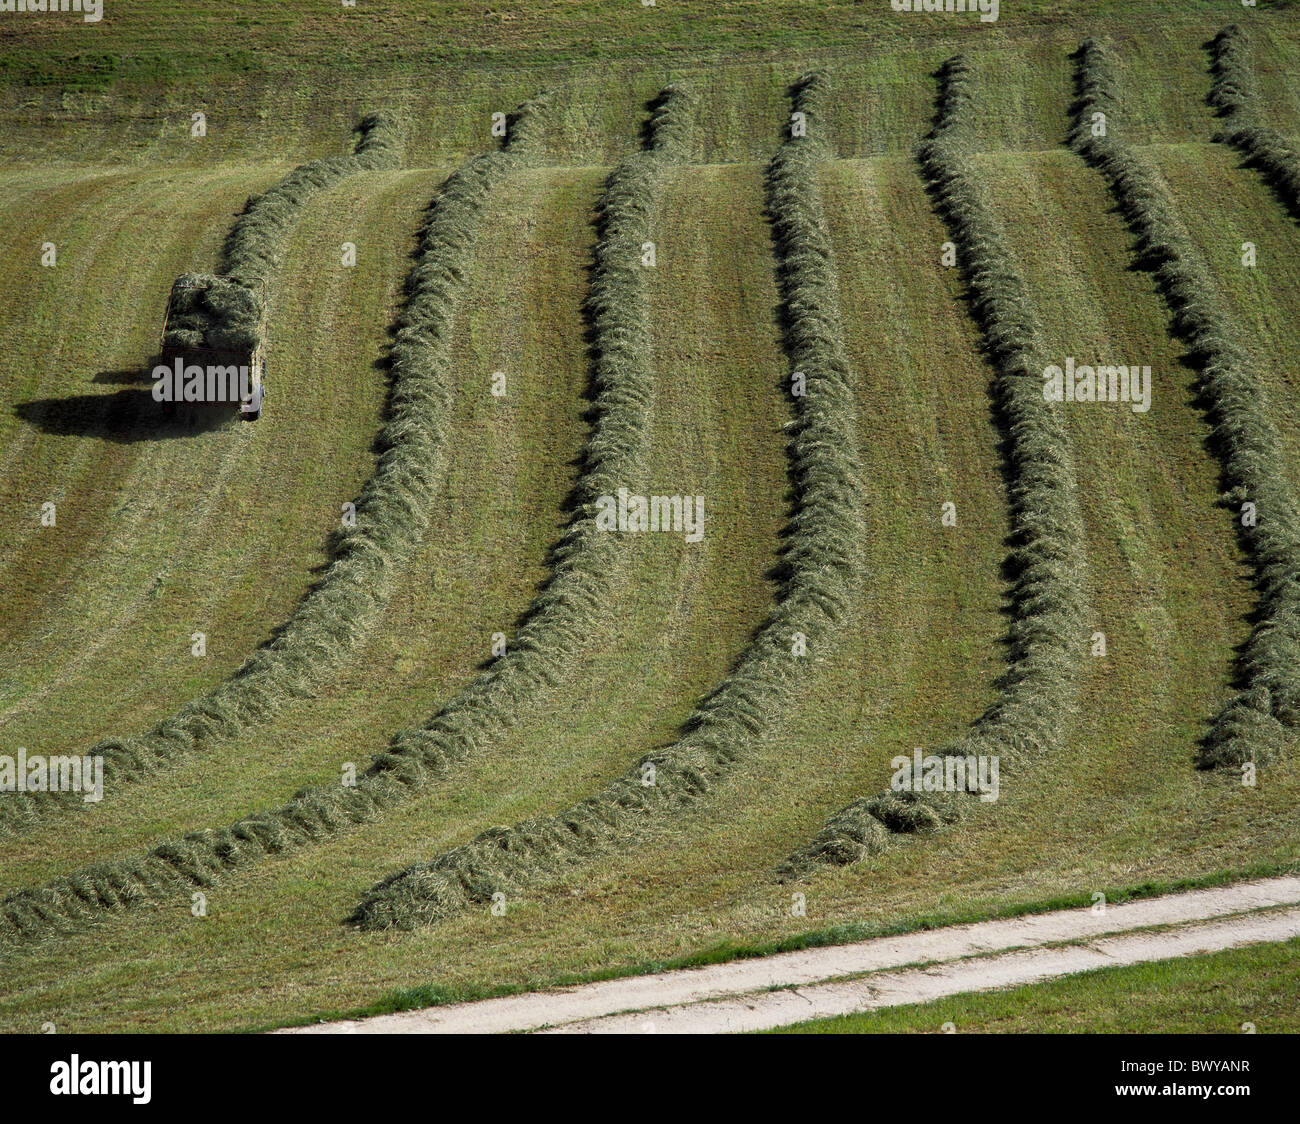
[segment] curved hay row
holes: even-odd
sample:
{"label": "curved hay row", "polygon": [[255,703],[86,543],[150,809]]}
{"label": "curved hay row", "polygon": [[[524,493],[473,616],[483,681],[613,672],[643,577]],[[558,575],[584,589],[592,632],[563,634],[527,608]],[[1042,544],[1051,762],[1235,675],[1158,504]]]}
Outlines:
{"label": "curved hay row", "polygon": [[[307,695],[321,677],[344,660],[388,596],[392,581],[425,530],[429,501],[441,473],[445,394],[431,395],[408,370],[398,368],[389,397],[387,423],[378,437],[379,461],[356,503],[356,525],[337,531],[332,544],[333,562],[271,643],[255,652],[239,671],[204,696],[190,701],[141,737],[104,739],[86,752],[104,758],[105,796],[123,784],[154,772],[189,752],[246,734],[273,716],[290,697]],[[366,117],[355,155],[315,160],[294,170],[276,187],[252,199],[226,240],[223,258],[231,288],[260,293],[280,263],[284,241],[310,197],[351,174],[397,166],[399,159],[394,121],[384,115]],[[0,796],[0,837],[37,823],[55,809],[82,804],[77,794],[25,793]]]}
{"label": "curved hay row", "polygon": [[[312,844],[376,816],[440,779],[515,723],[559,677],[568,659],[586,643],[621,553],[616,536],[594,531],[596,498],[640,475],[654,390],[646,298],[637,259],[649,218],[649,206],[640,198],[615,211],[607,199],[598,217],[600,261],[587,307],[593,330],[594,422],[584,451],[574,520],[553,553],[551,578],[535,598],[509,651],[423,726],[398,733],[355,785],[306,788],[284,807],[250,816],[223,830],[196,832],[156,847],[145,857],[97,864],[39,889],[12,894],[0,902],[0,948],[87,926],[106,915],[189,888],[211,886],[225,873],[275,854]],[[395,370],[430,374],[411,383],[411,397],[441,408],[448,391],[445,376],[452,310],[470,267],[475,233],[492,189],[537,148],[538,114],[529,107],[512,122],[507,147],[473,161],[449,180],[432,205],[421,236],[420,260],[411,278],[411,298],[402,315],[393,354]],[[656,168],[687,155],[694,103],[683,90],[669,89],[651,121]],[[630,172],[623,166],[611,178],[611,184],[624,184]]]}
{"label": "curved hay row", "polygon": [[1215,139],[1229,144],[1241,151],[1252,165],[1258,168],[1292,213],[1300,215],[1300,152],[1283,134],[1265,124],[1259,111],[1260,98],[1255,81],[1249,36],[1240,25],[1232,24],[1222,30],[1212,42],[1214,79],[1209,100],[1224,119],[1224,128]]}
{"label": "curved hay row", "polygon": [[401,158],[399,124],[391,115],[382,112],[366,116],[357,127],[360,137],[351,155],[317,159],[297,167],[275,186],[262,194],[249,199],[244,212],[236,221],[223,245],[220,272],[227,279],[257,291],[263,283],[269,285],[280,265],[286,239],[310,199],[348,176],[364,171],[379,171],[399,167]]}
{"label": "curved hay row", "polygon": [[653,195],[638,191],[642,174],[656,178],[669,165],[688,158],[693,135],[694,97],[685,87],[667,87],[656,101],[648,127],[648,148],[621,163],[610,176],[597,213],[596,263],[585,310],[592,336],[592,428],[582,452],[572,518],[561,541],[551,550],[551,576],[528,610],[507,651],[423,726],[396,734],[387,752],[377,757],[371,772],[389,773],[414,783],[447,777],[451,770],[513,726],[559,678],[602,618],[615,567],[622,553],[618,537],[596,528],[597,500],[642,475],[655,388],[648,303],[639,256],[648,235]]}
{"label": "curved hay row", "polygon": [[[793,366],[805,374],[807,395],[796,397],[788,450],[797,500],[783,557],[787,576],[769,618],[723,682],[697,708],[677,744],[647,756],[599,792],[557,814],[485,832],[467,844],[391,876],[367,893],[351,919],[365,929],[408,928],[437,921],[499,892],[519,892],[599,855],[625,850],[663,820],[696,806],[788,709],[811,673],[812,657],[824,648],[847,611],[860,571],[861,521],[858,510],[862,488],[856,454],[857,435],[852,380],[841,334],[836,266],[822,215],[816,172],[827,151],[821,139],[820,108],[826,85],[821,76],[809,76],[795,88],[795,109],[807,115],[808,135],[789,139],[775,158],[768,173],[769,209],[779,256],[786,345]],[[609,210],[645,216],[653,199],[660,159],[653,151],[627,161],[611,181]],[[794,639],[802,632],[809,654],[794,654]],[[624,261],[640,236],[633,235],[615,260]]]}
{"label": "curved hay row", "polygon": [[[1174,329],[1200,373],[1199,391],[1211,430],[1211,443],[1221,465],[1225,505],[1229,507],[1253,569],[1258,601],[1255,622],[1237,665],[1238,692],[1213,720],[1198,752],[1201,768],[1236,767],[1250,761],[1265,763],[1280,755],[1300,717],[1300,518],[1282,467],[1279,443],[1266,396],[1235,324],[1205,266],[1200,262],[1158,172],[1122,140],[1123,116],[1110,49],[1089,38],[1077,52],[1079,98],[1072,144],[1085,160],[1105,176],[1137,241],[1135,256],[1152,273],[1173,316]],[[1216,86],[1219,104],[1236,104],[1242,88],[1225,76]],[[1240,39],[1230,37],[1220,60],[1232,59],[1232,74],[1239,80]],[[1239,513],[1246,502],[1256,505],[1257,526],[1243,526]],[[1092,122],[1096,113],[1105,114],[1106,136],[1093,136]]]}
{"label": "curved hay row", "polygon": [[[984,347],[995,372],[993,402],[1005,442],[1013,548],[1007,566],[1014,575],[1008,670],[999,682],[999,697],[965,734],[937,752],[937,757],[998,756],[1002,762],[1044,754],[1059,744],[1071,710],[1082,632],[1083,532],[1069,442],[1056,410],[1043,399],[1041,372],[1044,350],[1029,291],[1009,257],[1002,227],[980,190],[973,166],[975,106],[969,66],[957,55],[942,67],[936,127],[918,153],[927,185],[958,249],[973,314],[983,334]],[[783,879],[803,876],[824,864],[847,865],[887,849],[894,834],[932,831],[960,817],[961,795],[891,791],[857,800],[835,816],[810,843],[786,860],[778,872]]]}

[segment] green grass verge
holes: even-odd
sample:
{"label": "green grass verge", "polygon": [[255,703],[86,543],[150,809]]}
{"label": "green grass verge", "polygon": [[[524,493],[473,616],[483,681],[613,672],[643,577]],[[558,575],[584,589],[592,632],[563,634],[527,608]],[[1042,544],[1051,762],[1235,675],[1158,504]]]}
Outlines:
{"label": "green grass verge", "polygon": [[[345,1010],[330,1009],[309,1017],[242,1028],[253,1033],[280,1026],[302,1026],[324,1021],[350,1020],[543,990],[708,966],[802,950],[829,947],[983,921],[1024,917],[1068,909],[1086,909],[1095,904],[1091,895],[1077,895],[1023,903],[993,911],[943,912],[886,925],[852,924],[795,934],[776,942],[724,942],[678,957],[580,973],[563,973],[537,977],[525,983],[506,987],[426,985],[391,992],[368,1004]],[[1111,906],[1168,894],[1229,885],[1242,881],[1291,874],[1299,867],[1293,866],[1258,865],[1237,871],[1223,871],[1203,878],[1107,887],[1102,890]]]}
{"label": "green grass verge", "polygon": [[[830,4],[810,6],[797,0],[679,0],[648,6],[592,0],[540,0],[523,7],[482,7],[445,0],[430,0],[413,7],[343,9],[311,0],[283,0],[273,10],[252,0],[194,0],[181,11],[106,6],[103,21],[87,25],[79,15],[17,17],[6,22],[9,39],[0,76],[19,85],[95,89],[127,84],[159,84],[187,77],[263,74],[293,78],[303,73],[392,75],[431,65],[457,70],[486,65],[525,67],[559,63],[585,63],[594,58],[670,60],[677,56],[769,51],[799,52],[826,46],[887,47],[908,39],[951,36],[955,25],[969,36],[980,32],[1018,34],[1077,22],[1081,16],[1073,0],[1021,0],[1001,5],[997,24],[981,25],[976,16],[892,13],[887,5]],[[1220,14],[1220,0],[1091,0],[1086,17],[1114,22],[1141,18],[1166,25]],[[1259,11],[1284,11],[1294,7],[1294,0],[1260,0]]]}

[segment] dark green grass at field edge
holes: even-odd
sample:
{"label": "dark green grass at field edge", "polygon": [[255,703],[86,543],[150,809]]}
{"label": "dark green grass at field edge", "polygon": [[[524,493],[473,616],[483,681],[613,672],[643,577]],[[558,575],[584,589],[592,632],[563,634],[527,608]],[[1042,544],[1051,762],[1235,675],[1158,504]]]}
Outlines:
{"label": "dark green grass at field edge", "polygon": [[[1000,4],[996,22],[981,22],[977,15],[945,13],[894,13],[886,0],[813,4],[800,0],[662,0],[650,7],[633,0],[537,0],[527,5],[468,4],[443,0],[408,6],[362,4],[350,9],[313,0],[286,0],[271,7],[257,0],[193,0],[185,5],[129,4],[106,0],[103,20],[87,24],[76,14],[7,14],[0,26],[0,85],[103,89],[123,83],[146,83],[254,73],[276,74],[401,73],[429,66],[541,66],[603,58],[660,58],[851,47],[917,38],[1004,33],[1069,25],[1086,35],[1089,23],[1140,25],[1152,31],[1231,14],[1222,0],[1014,0]],[[1261,0],[1249,14],[1296,10],[1297,0]]]}

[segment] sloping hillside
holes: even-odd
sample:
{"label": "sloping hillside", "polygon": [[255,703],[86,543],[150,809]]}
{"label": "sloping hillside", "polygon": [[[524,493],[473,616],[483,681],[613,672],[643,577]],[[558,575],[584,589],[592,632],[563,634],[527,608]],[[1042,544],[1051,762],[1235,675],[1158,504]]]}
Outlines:
{"label": "sloping hillside", "polygon": [[[1066,145],[1082,19],[1073,5],[1043,3],[988,32],[922,20],[914,36],[841,10],[821,29],[793,18],[784,41],[748,42],[746,3],[721,4],[718,43],[645,55],[617,74],[569,55],[596,6],[573,2],[529,66],[493,71],[494,30],[466,81],[425,84],[410,58],[367,78],[362,65],[394,31],[379,21],[326,97],[256,70],[211,103],[207,142],[183,135],[188,97],[213,79],[204,65],[66,93],[22,85],[35,116],[0,147],[5,278],[29,299],[0,305],[0,597],[0,753],[85,754],[100,738],[135,736],[224,681],[277,632],[330,562],[341,511],[372,475],[392,377],[383,364],[407,293],[422,217],[456,165],[495,146],[490,116],[545,88],[539,156],[493,186],[449,340],[451,411],[430,522],[364,637],[320,683],[251,732],[196,751],[92,805],[69,807],[3,838],[0,1029],[248,1028],[377,1005],[418,1003],[660,963],[1090,900],[1092,895],[1296,868],[1300,754],[1261,769],[1255,785],[1194,767],[1196,744],[1233,689],[1234,659],[1256,601],[1194,392],[1197,375],[1102,177]],[[679,741],[694,710],[732,673],[783,595],[783,555],[799,500],[783,302],[766,175],[790,128],[788,85],[819,66],[833,79],[817,185],[834,258],[861,473],[859,589],[789,705],[681,815],[506,896],[411,931],[361,932],[344,922],[378,880],[498,828],[561,812]],[[1151,366],[1152,406],[1063,405],[1085,538],[1077,703],[1059,745],[1006,768],[996,803],[969,801],[962,821],[939,833],[903,834],[868,860],[780,883],[777,868],[850,801],[889,789],[893,757],[950,743],[993,703],[1008,659],[1008,463],[971,302],[912,151],[932,125],[937,65],[964,49],[980,94],[973,168],[1034,304],[1048,361]],[[140,903],[84,900],[61,912],[22,895],[105,862],[135,863],[157,845],[283,807],[307,786],[336,787],[473,689],[554,572],[594,432],[592,288],[601,203],[613,168],[643,142],[649,99],[679,77],[695,91],[689,159],[665,170],[646,218],[656,250],[643,279],[653,379],[644,432],[643,494],[705,496],[704,534],[622,535],[605,595],[547,688],[518,696],[508,726],[362,824],[338,822],[316,840]],[[1153,11],[1103,4],[1126,74],[1126,138],[1158,169],[1262,376],[1290,473],[1300,455],[1295,216],[1215,133],[1205,42],[1223,20],[1217,6],[1188,4],[1156,41]],[[172,279],[211,268],[243,202],[310,157],[336,152],[361,110],[402,108],[409,137],[402,170],[355,174],[311,199],[291,232],[271,306],[267,413],[258,423],[191,429],[161,419],[149,398],[148,372]],[[1252,32],[1263,108],[1273,127],[1297,136],[1300,21],[1263,9]],[[257,32],[272,39],[294,25],[319,48],[321,27],[291,6]],[[144,33],[123,18],[103,49],[129,57]],[[8,75],[19,80],[40,39],[10,39]],[[1244,241],[1258,245],[1258,267],[1241,267]]]}

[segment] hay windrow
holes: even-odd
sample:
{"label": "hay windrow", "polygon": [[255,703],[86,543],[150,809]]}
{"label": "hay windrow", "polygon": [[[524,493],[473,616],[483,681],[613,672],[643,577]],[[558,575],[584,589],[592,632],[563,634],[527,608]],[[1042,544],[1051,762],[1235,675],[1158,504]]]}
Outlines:
{"label": "hay windrow", "polygon": [[[1180,220],[1161,174],[1123,139],[1124,115],[1115,60],[1109,47],[1088,38],[1076,54],[1078,94],[1072,144],[1085,160],[1105,177],[1137,242],[1134,251],[1139,264],[1152,273],[1171,313],[1174,332],[1189,349],[1190,360],[1198,372],[1198,394],[1211,431],[1210,443],[1220,464],[1223,505],[1231,512],[1237,534],[1251,565],[1258,599],[1252,629],[1236,663],[1236,693],[1213,719],[1197,751],[1200,768],[1238,768],[1247,762],[1268,763],[1286,752],[1300,718],[1300,525],[1268,399],[1236,322]],[[1230,27],[1215,40],[1215,81],[1210,101],[1228,114],[1228,135],[1280,161],[1283,145],[1274,146],[1254,120],[1255,91],[1243,32]],[[1258,523],[1249,527],[1241,517],[1244,503],[1254,504]],[[1096,113],[1105,114],[1105,136],[1094,135],[1092,123]]]}
{"label": "hay windrow", "polygon": [[1288,138],[1265,123],[1261,110],[1261,100],[1256,82],[1249,35],[1240,25],[1232,24],[1222,30],[1211,43],[1213,80],[1209,101],[1223,119],[1224,126],[1215,139],[1237,148],[1261,173],[1293,215],[1300,217],[1300,152]]}
{"label": "hay windrow", "polygon": [[[939,757],[998,756],[1002,766],[1041,757],[1058,748],[1071,716],[1082,643],[1084,538],[1070,444],[1057,410],[1043,399],[1041,371],[1046,355],[1030,292],[1010,257],[1002,224],[986,200],[974,165],[976,108],[970,68],[959,55],[941,67],[936,126],[917,154],[927,186],[958,250],[972,314],[981,330],[985,353],[995,373],[991,394],[1003,440],[1013,546],[1009,662],[994,703],[961,737],[936,752]],[[934,831],[958,819],[965,794],[890,791],[855,801],[832,818],[811,842],[788,858],[777,871],[782,879],[802,878],[822,865],[848,865],[885,850],[898,834]]]}
{"label": "hay windrow", "polygon": [[[102,739],[86,755],[104,757],[105,795],[190,753],[249,733],[274,715],[289,699],[309,694],[322,677],[346,658],[389,594],[392,582],[427,526],[428,506],[441,473],[445,404],[445,373],[422,364],[398,363],[394,357],[386,423],[377,440],[381,452],[375,471],[356,500],[356,526],[336,533],[332,543],[333,562],[273,641],[253,654],[233,676],[138,737]],[[351,174],[400,166],[400,137],[395,119],[380,113],[363,119],[354,155],[313,161],[296,169],[267,193],[252,198],[227,238],[223,254],[226,275],[184,274],[173,286],[165,345],[248,351],[261,344],[265,321],[263,296],[279,267],[285,238],[310,197]],[[81,804],[76,793],[20,793],[0,798],[0,838],[33,826],[57,810]]]}
{"label": "hay windrow", "polygon": [[[586,310],[592,327],[593,424],[582,458],[574,518],[553,553],[551,578],[530,607],[510,649],[423,726],[399,732],[352,787],[330,786],[303,790],[281,808],[252,815],[224,829],[191,833],[181,840],[158,845],[144,858],[100,864],[37,889],[11,894],[0,903],[0,947],[20,945],[64,929],[85,927],[104,915],[166,897],[187,886],[209,885],[224,873],[320,841],[373,818],[437,781],[516,723],[558,679],[566,660],[581,648],[599,621],[601,600],[622,552],[618,537],[595,529],[596,498],[641,475],[654,392],[648,305],[642,272],[624,265],[639,258],[657,178],[672,163],[688,157],[695,103],[687,90],[671,86],[660,99],[652,119],[653,145],[616,169],[598,214],[597,265]],[[546,103],[528,102],[513,116],[506,147],[478,158],[449,178],[428,212],[393,350],[394,372],[411,372],[399,401],[412,403],[407,423],[427,412],[444,425],[448,394],[450,320],[467,278],[484,205],[503,178],[533,159],[541,139],[537,120]],[[417,427],[416,433],[438,448],[440,432]]]}
{"label": "hay windrow", "polygon": [[[780,288],[786,316],[785,341],[791,365],[806,375],[807,395],[793,399],[795,416],[788,424],[788,451],[795,488],[795,508],[784,553],[787,574],[769,618],[723,682],[698,707],[675,745],[648,755],[604,789],[557,814],[487,831],[467,844],[391,876],[370,890],[350,919],[363,929],[409,928],[437,922],[464,908],[490,901],[493,893],[517,894],[603,854],[625,850],[671,817],[697,808],[797,700],[815,661],[849,612],[861,570],[861,475],[857,454],[854,384],[842,337],[835,258],[823,217],[817,178],[819,165],[827,156],[820,116],[827,80],[813,74],[795,86],[795,109],[806,114],[807,136],[791,137],[780,149],[768,172],[768,208],[778,255]],[[610,188],[630,191],[640,213],[648,213],[653,180],[633,164],[615,173]],[[793,640],[799,632],[806,637],[808,655],[796,655]]]}
{"label": "hay windrow", "polygon": [[244,212],[232,228],[223,246],[220,272],[226,279],[256,291],[263,283],[269,285],[279,268],[287,237],[310,199],[348,176],[365,171],[380,171],[399,167],[401,160],[401,139],[399,122],[391,115],[383,112],[367,116],[357,125],[360,136],[352,155],[321,158],[299,166],[267,192],[249,199]]}

